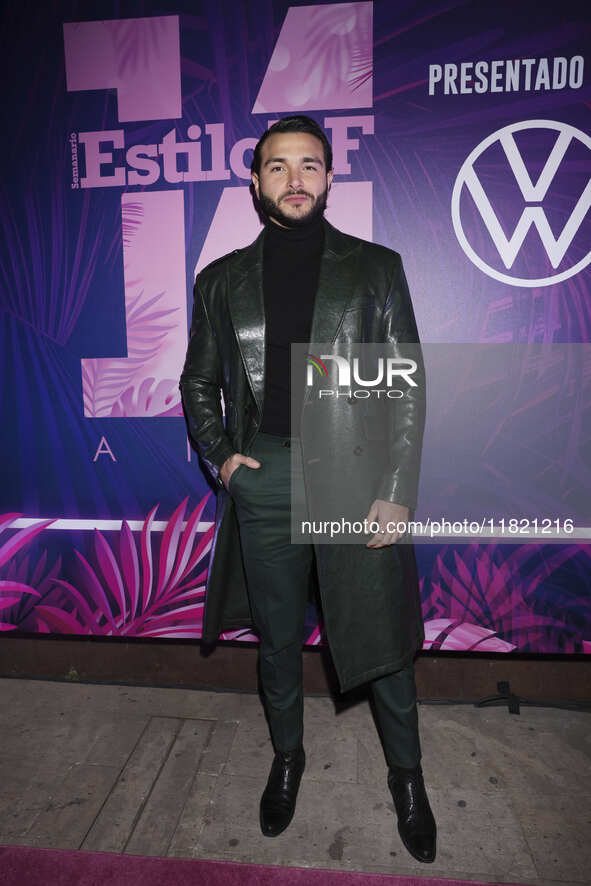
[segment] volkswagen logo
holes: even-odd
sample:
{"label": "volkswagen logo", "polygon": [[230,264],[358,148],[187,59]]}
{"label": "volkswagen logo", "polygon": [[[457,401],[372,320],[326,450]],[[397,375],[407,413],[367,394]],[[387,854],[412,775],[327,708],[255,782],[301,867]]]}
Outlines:
{"label": "volkswagen logo", "polygon": [[[582,236],[591,201],[591,178],[587,172],[591,167],[591,137],[571,125],[549,120],[530,120],[512,124],[494,132],[477,145],[462,165],[454,185],[451,208],[454,231],[465,254],[484,273],[501,282],[520,287],[539,287],[559,283],[577,274],[591,262],[590,238]],[[534,171],[523,155],[514,134],[545,129],[545,141],[550,134],[553,144],[540,170],[539,161]],[[566,154],[574,148],[584,152],[577,155],[576,176],[568,181],[575,182],[576,194],[564,193]],[[492,194],[498,164],[493,166],[491,159],[501,159],[509,177],[503,175],[504,194]],[[553,184],[557,195],[550,221],[548,207]],[[476,211],[468,224],[469,193]],[[478,159],[492,148],[495,152],[488,155],[477,165]],[[522,276],[524,270],[530,268],[533,276]],[[511,273],[518,258],[520,270]],[[580,174],[581,169],[586,171],[582,182]],[[515,197],[519,203],[515,212]]]}

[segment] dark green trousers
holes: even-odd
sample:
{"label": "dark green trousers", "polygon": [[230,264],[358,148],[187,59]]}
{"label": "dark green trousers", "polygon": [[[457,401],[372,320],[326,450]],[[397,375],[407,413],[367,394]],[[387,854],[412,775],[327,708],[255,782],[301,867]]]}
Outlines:
{"label": "dark green trousers", "polygon": [[[291,544],[291,446],[295,447],[294,470],[302,472],[298,441],[259,433],[248,453],[262,464],[260,468],[252,469],[242,464],[230,476],[230,491],[236,507],[251,610],[260,640],[259,659],[260,677],[273,744],[276,750],[288,751],[300,746],[303,736],[302,649],[304,621],[314,560],[314,550],[312,544]],[[388,765],[409,768],[416,766],[421,758],[413,663],[405,668],[370,682]],[[303,489],[303,483],[296,482],[293,489]]]}

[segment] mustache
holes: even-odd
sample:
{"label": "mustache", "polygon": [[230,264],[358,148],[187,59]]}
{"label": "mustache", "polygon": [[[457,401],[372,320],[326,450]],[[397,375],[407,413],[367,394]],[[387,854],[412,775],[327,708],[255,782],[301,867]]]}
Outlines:
{"label": "mustache", "polygon": [[287,192],[279,198],[279,202],[280,202],[287,197],[300,196],[305,196],[314,199],[312,194],[308,192],[301,190],[293,191]]}

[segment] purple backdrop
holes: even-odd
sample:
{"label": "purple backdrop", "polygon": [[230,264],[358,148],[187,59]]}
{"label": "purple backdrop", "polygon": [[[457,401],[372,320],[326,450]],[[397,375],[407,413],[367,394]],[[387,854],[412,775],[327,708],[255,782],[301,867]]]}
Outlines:
{"label": "purple backdrop", "polygon": [[[219,255],[253,240],[260,228],[248,190],[250,151],[267,124],[287,112],[306,111],[326,127],[333,142],[336,175],[327,217],[348,232],[386,244],[402,253],[423,340],[438,343],[591,343],[591,216],[591,94],[586,53],[591,32],[586,4],[533,2],[365,2],[316,4],[198,0],[191,2],[19,2],[4,10],[5,124],[1,222],[3,475],[0,529],[0,625],[4,631],[199,638],[214,498],[187,443],[178,392],[195,271]],[[486,543],[425,546],[418,550],[428,648],[574,653],[591,651],[589,555],[590,519],[570,544]],[[587,395],[569,398],[568,422],[577,430],[576,456],[564,452],[565,487],[590,488],[591,441],[585,438],[591,407]],[[322,633],[310,611],[307,642],[318,643]],[[539,423],[538,403],[520,404]]]}

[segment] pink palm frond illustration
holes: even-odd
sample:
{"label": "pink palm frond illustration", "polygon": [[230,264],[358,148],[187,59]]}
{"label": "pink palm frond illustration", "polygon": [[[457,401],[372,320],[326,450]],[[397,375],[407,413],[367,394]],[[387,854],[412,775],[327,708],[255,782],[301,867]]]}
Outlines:
{"label": "pink palm frond illustration", "polygon": [[579,546],[563,546],[545,554],[543,545],[528,544],[513,548],[508,555],[502,545],[474,545],[466,545],[462,551],[445,547],[439,553],[430,576],[422,582],[428,591],[423,593],[423,609],[425,616],[425,648],[507,651],[514,648],[553,651],[561,644],[565,651],[577,651],[577,633],[558,606],[553,612],[540,607],[538,595],[541,587],[562,565],[581,552]]}
{"label": "pink palm frond illustration", "polygon": [[253,109],[255,113],[283,110],[301,111],[315,109],[369,107],[372,103],[373,53],[372,4],[366,1],[334,4],[314,4],[304,7],[290,6]]}
{"label": "pink palm frond illustration", "polygon": [[116,52],[116,56],[119,60],[119,72],[122,76],[128,69],[135,71],[142,70],[148,66],[155,56],[162,52],[161,43],[161,37],[166,31],[164,23],[160,17],[126,21],[115,20],[110,27]]}
{"label": "pink palm frond illustration", "polygon": [[112,408],[110,415],[114,417],[144,414],[154,417],[164,417],[181,415],[182,411],[179,399],[178,380],[166,379],[157,382],[152,376],[143,380],[136,385],[132,385],[124,390]]}
{"label": "pink palm frond illustration", "polygon": [[220,639],[225,640],[236,640],[254,642],[258,642],[259,639],[257,635],[253,633],[250,629],[238,629],[225,632],[220,635]]}
{"label": "pink palm frond illustration", "polygon": [[[164,400],[171,392],[172,381],[163,380],[152,393],[147,406],[145,388],[138,390],[147,381],[140,373],[158,355],[163,341],[170,332],[176,329],[175,321],[167,323],[163,319],[176,313],[177,308],[157,309],[157,303],[166,297],[166,293],[162,292],[145,301],[142,289],[129,305],[127,313],[127,339],[128,357],[96,360],[86,359],[83,364],[83,391],[85,414],[90,417],[138,415],[142,413],[128,411],[132,403],[145,403],[147,416],[181,414],[179,405],[180,397],[177,390],[169,403],[162,403],[159,411],[155,411],[154,402]],[[166,386],[166,395],[162,395],[162,385]],[[167,411],[176,408],[176,412]],[[148,382],[155,382],[153,377]]]}
{"label": "pink palm frond illustration", "polygon": [[[52,520],[40,520],[28,527],[18,530],[7,540],[0,547],[0,630],[5,631],[15,630],[19,627],[14,618],[16,607],[27,599],[41,597],[41,592],[32,586],[39,580],[40,574],[39,569],[35,570],[29,582],[26,578],[28,570],[26,560],[18,563],[16,556],[30,541],[54,521]],[[7,513],[0,516],[0,534],[8,529],[14,520],[23,515],[18,513]],[[8,617],[10,621],[4,621]],[[44,563],[41,567],[42,573]]]}
{"label": "pink palm frond illustration", "polygon": [[305,80],[317,72],[321,72],[320,84],[320,95],[329,95],[345,72],[349,83],[354,89],[358,88],[373,75],[373,50],[371,38],[370,21],[365,10],[353,4],[342,4],[341,8],[321,5],[315,7],[310,14],[310,24],[306,42],[307,52],[300,62],[304,64]]}
{"label": "pink palm frond illustration", "polygon": [[172,329],[176,327],[175,323],[162,323],[163,319],[177,312],[178,308],[172,308],[157,310],[152,310],[156,303],[166,296],[162,291],[147,301],[143,301],[144,293],[142,289],[138,294],[129,307],[127,317],[127,333],[128,353],[130,358],[138,358],[145,362],[153,357],[158,351],[160,343]]}
{"label": "pink palm frond illustration", "polygon": [[55,579],[55,585],[60,591],[59,597],[37,606],[34,611],[41,627],[46,626],[53,632],[115,636],[170,637],[199,637],[201,633],[207,571],[204,565],[212,543],[214,526],[200,532],[199,525],[209,494],[203,498],[184,523],[184,517],[188,499],[184,499],[171,516],[163,533],[156,538],[152,526],[158,506],[153,507],[147,517],[137,540],[126,520],[122,525],[117,544],[110,544],[100,531],[95,530],[93,555],[88,558],[76,550],[77,574],[76,580]]}
{"label": "pink palm frond illustration", "polygon": [[144,217],[144,205],[140,202],[126,201],[122,206],[122,237],[124,246],[130,246],[136,234],[140,228]]}
{"label": "pink palm frond illustration", "polygon": [[443,650],[466,651],[508,652],[516,648],[515,644],[509,643],[496,636],[496,632],[476,624],[450,619],[433,619],[424,622],[425,634],[424,649],[439,649]]}

